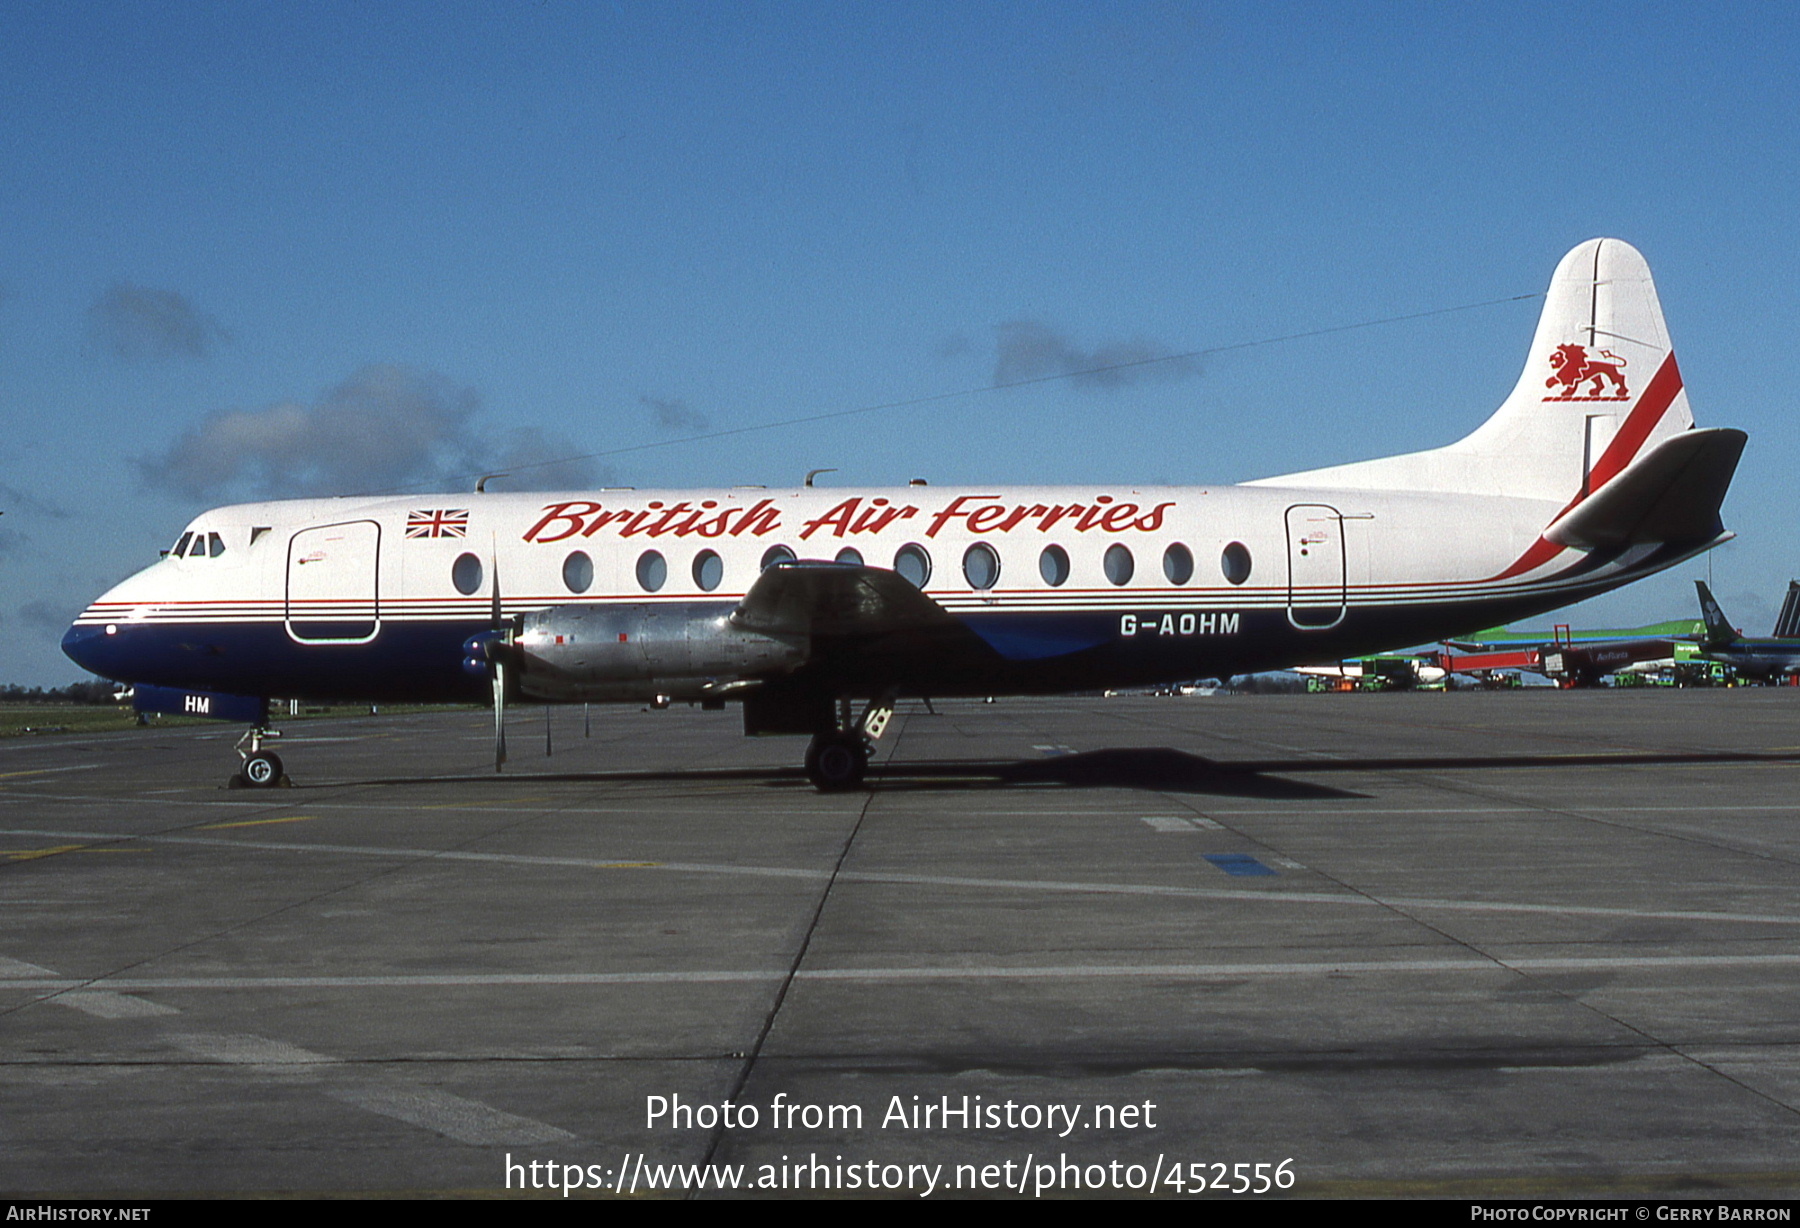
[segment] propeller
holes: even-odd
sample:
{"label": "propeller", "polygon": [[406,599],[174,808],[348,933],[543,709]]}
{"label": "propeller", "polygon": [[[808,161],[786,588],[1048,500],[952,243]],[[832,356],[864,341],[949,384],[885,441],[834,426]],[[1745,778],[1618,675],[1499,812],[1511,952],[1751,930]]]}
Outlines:
{"label": "propeller", "polygon": [[500,772],[507,758],[505,731],[505,709],[509,668],[516,662],[515,649],[511,641],[511,630],[503,614],[497,551],[492,556],[492,579],[489,629],[473,636],[464,642],[463,669],[474,676],[486,676],[491,684],[494,725],[495,771]]}
{"label": "propeller", "polygon": [[490,638],[485,642],[486,655],[491,665],[493,698],[495,771],[501,771],[507,757],[505,735],[505,709],[507,657],[506,629],[502,609],[497,548],[492,555],[493,566],[490,617]]}

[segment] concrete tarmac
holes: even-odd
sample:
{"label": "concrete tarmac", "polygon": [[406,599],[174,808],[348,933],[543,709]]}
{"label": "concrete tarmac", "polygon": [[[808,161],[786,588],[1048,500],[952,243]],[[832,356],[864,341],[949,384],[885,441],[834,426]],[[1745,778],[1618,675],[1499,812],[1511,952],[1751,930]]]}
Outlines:
{"label": "concrete tarmac", "polygon": [[280,746],[293,788],[226,791],[237,729],[165,729],[0,743],[0,1191],[13,1195],[396,1194],[696,1194],[1045,1194],[1344,1196],[1794,1198],[1800,1179],[1800,689],[1092,699],[904,705],[879,748],[868,791],[821,796],[803,780],[800,739],[742,739],[735,713],[594,708],[588,737],[581,709],[542,710],[514,709],[508,771],[493,774],[485,715],[466,711],[295,724]]}

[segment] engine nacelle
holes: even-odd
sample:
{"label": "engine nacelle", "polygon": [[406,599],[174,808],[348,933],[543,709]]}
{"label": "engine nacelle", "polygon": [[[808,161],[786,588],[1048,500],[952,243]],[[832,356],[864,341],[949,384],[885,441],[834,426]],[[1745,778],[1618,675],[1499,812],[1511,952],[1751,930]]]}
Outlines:
{"label": "engine nacelle", "polygon": [[775,636],[736,627],[730,620],[732,606],[636,603],[601,606],[560,606],[526,615],[514,646],[520,662],[519,688],[530,699],[622,701],[717,698],[743,688],[742,683],[788,674],[806,660],[810,647],[805,637]]}

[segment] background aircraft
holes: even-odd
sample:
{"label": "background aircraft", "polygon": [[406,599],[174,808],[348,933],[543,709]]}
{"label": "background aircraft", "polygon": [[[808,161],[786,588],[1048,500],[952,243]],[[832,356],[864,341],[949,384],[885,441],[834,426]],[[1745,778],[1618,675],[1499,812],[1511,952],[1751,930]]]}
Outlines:
{"label": "background aircraft", "polygon": [[1731,625],[1705,583],[1695,581],[1704,621],[1699,653],[1709,660],[1724,663],[1742,676],[1769,682],[1776,682],[1785,675],[1800,673],[1800,621],[1800,583],[1791,581],[1785,602],[1770,638],[1745,637]]}
{"label": "background aircraft", "polygon": [[1300,667],[1295,671],[1309,678],[1309,689],[1378,691],[1383,690],[1442,689],[1448,675],[1436,653],[1391,653],[1350,659],[1331,665]]}

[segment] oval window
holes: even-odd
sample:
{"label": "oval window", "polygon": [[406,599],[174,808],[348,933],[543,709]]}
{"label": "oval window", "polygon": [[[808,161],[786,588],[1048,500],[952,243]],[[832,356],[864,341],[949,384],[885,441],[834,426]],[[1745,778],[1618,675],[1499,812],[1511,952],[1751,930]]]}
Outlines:
{"label": "oval window", "polygon": [[1184,544],[1176,543],[1170,545],[1165,551],[1163,557],[1163,569],[1166,577],[1173,585],[1186,585],[1192,577],[1195,569],[1192,553]]}
{"label": "oval window", "polygon": [[1070,575],[1070,561],[1065,549],[1056,545],[1049,545],[1040,553],[1040,574],[1045,582],[1052,586],[1060,586],[1066,582]]}
{"label": "oval window", "polygon": [[585,593],[592,585],[594,574],[594,567],[591,559],[585,552],[577,551],[572,553],[565,559],[562,569],[562,575],[565,586],[571,593]]}
{"label": "oval window", "polygon": [[895,557],[894,570],[917,588],[923,589],[931,576],[931,563],[928,553],[918,544],[909,544],[900,548]]}
{"label": "oval window", "polygon": [[972,588],[979,590],[991,589],[998,580],[1000,571],[1000,560],[993,547],[978,541],[966,550],[963,560],[963,569],[966,580]]}
{"label": "oval window", "polygon": [[963,551],[963,580],[967,580],[969,589],[993,589],[995,580],[1001,579],[1001,556],[995,555],[994,548],[983,542],[977,542]]}
{"label": "oval window", "polygon": [[1103,557],[1103,567],[1106,578],[1115,585],[1124,585],[1130,581],[1134,573],[1135,564],[1130,550],[1122,544],[1114,544],[1108,548]]}
{"label": "oval window", "polygon": [[711,592],[717,589],[723,581],[723,563],[720,555],[710,550],[703,550],[695,557],[692,570],[695,583],[702,591]]}
{"label": "oval window", "polygon": [[1234,541],[1225,547],[1221,559],[1221,569],[1225,578],[1233,585],[1240,585],[1246,582],[1251,575],[1252,563],[1250,552],[1242,543]]}
{"label": "oval window", "polygon": [[636,576],[641,588],[648,592],[655,592],[661,590],[667,579],[667,562],[659,552],[652,550],[641,555],[636,566]]}
{"label": "oval window", "polygon": [[864,559],[860,551],[852,547],[845,547],[839,551],[835,557],[835,562],[859,566],[863,565]]}
{"label": "oval window", "polygon": [[452,580],[456,590],[465,595],[473,595],[480,589],[483,577],[483,568],[480,560],[474,553],[464,553],[456,558],[452,567]]}
{"label": "oval window", "polygon": [[792,561],[796,558],[794,551],[787,546],[778,544],[770,548],[762,557],[759,570],[765,570],[777,563]]}

